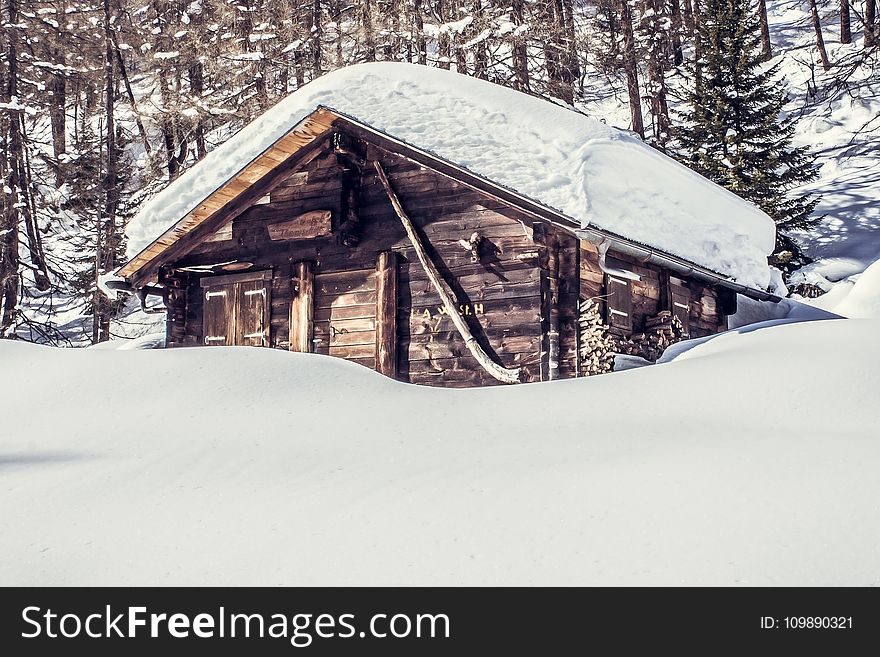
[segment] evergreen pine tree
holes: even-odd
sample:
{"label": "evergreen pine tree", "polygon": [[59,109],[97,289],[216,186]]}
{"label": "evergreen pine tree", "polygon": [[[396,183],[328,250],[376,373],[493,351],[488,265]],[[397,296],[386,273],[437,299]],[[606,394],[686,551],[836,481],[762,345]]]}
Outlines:
{"label": "evergreen pine tree", "polygon": [[684,125],[677,130],[680,159],[694,170],[757,205],[777,222],[777,241],[773,262],[788,272],[807,261],[787,232],[811,227],[810,216],[819,198],[810,196],[788,197],[790,190],[817,177],[816,169],[806,147],[793,148],[794,119],[780,117],[787,95],[784,83],[778,79],[776,66],[768,67],[762,61],[759,19],[747,0],[705,0],[695,31],[695,46],[700,56],[694,65],[694,86],[688,97],[688,111],[682,116]]}

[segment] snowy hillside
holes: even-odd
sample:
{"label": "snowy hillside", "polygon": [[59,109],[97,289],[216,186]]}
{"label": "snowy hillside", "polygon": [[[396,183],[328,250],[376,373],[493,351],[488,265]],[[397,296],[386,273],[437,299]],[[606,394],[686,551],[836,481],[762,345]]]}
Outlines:
{"label": "snowy hillside", "polygon": [[4,374],[0,413],[17,419],[0,433],[0,584],[322,584],[625,584],[880,585],[878,502],[880,498],[877,389],[880,383],[879,321],[838,320],[787,325],[713,340],[664,365],[588,379],[470,391],[427,389],[396,383],[342,360],[268,350],[231,348],[155,351],[60,350],[17,343],[0,343]]}

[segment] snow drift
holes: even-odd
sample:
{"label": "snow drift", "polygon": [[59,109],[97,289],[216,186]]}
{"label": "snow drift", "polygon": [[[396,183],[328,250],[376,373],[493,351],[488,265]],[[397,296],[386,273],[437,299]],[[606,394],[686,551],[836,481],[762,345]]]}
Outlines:
{"label": "snow drift", "polygon": [[773,327],[700,345],[679,362],[587,379],[463,391],[421,388],[394,382],[356,365],[328,357],[246,348],[140,351],[64,350],[0,341],[0,414],[16,419],[0,429],[0,582],[4,585],[305,584],[610,584],[880,585],[878,498],[880,352],[876,347],[877,320],[834,320]]}
{"label": "snow drift", "polygon": [[127,228],[129,256],[133,257],[316,108],[326,106],[525,195],[582,223],[601,228],[678,256],[731,277],[743,284],[764,289],[770,280],[765,256],[774,248],[775,226],[762,211],[644,144],[639,138],[566,108],[479,79],[436,68],[387,62],[357,65],[332,72],[302,87],[214,150],[181,177],[144,204]]}

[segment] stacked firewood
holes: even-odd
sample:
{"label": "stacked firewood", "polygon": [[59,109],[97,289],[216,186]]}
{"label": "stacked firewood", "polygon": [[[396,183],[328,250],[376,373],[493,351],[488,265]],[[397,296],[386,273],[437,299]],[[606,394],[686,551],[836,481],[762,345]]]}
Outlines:
{"label": "stacked firewood", "polygon": [[612,370],[616,348],[614,340],[609,331],[609,327],[603,322],[599,306],[594,299],[588,299],[581,302],[579,306],[580,348],[580,355],[582,374],[589,376],[608,372]]}
{"label": "stacked firewood", "polygon": [[646,320],[644,332],[635,334],[626,339],[619,339],[616,348],[618,353],[639,356],[651,361],[656,361],[667,347],[689,337],[685,331],[680,320],[669,311],[662,311],[657,315]]}

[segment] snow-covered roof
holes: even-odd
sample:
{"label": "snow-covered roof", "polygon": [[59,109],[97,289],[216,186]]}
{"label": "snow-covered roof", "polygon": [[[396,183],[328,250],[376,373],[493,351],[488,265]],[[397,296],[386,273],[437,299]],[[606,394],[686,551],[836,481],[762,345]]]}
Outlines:
{"label": "snow-covered roof", "polygon": [[321,105],[446,160],[561,213],[585,226],[602,229],[669,253],[729,277],[748,287],[765,288],[770,281],[766,257],[775,245],[775,225],[761,210],[653,149],[631,134],[569,109],[483,80],[440,69],[400,63],[372,63],[347,67],[328,74],[297,90],[238,132],[144,204],[127,226],[129,257],[140,252]]}

